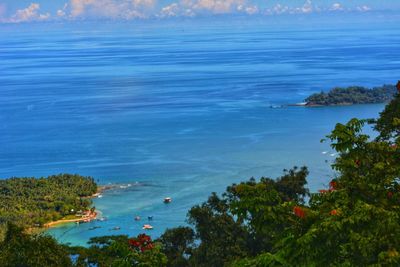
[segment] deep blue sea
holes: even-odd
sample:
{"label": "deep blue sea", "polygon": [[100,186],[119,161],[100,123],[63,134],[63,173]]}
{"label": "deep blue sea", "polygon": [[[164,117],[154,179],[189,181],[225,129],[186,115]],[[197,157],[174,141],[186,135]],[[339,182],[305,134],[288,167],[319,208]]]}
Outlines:
{"label": "deep blue sea", "polygon": [[[152,236],[157,237],[167,228],[185,224],[186,213],[191,206],[204,202],[212,191],[221,193],[231,183],[262,176],[276,177],[287,167],[306,165],[310,168],[309,186],[312,191],[323,188],[334,175],[329,166],[336,156],[327,143],[319,143],[333,128],[336,122],[344,122],[354,117],[365,118],[377,117],[384,104],[311,108],[289,107],[285,104],[300,102],[310,94],[335,87],[352,85],[375,86],[396,82],[400,75],[400,24],[381,19],[379,23],[361,21],[357,23],[326,21],[305,22],[300,18],[292,23],[286,23],[282,17],[282,24],[272,20],[221,20],[134,22],[90,22],[0,25],[0,177],[43,176],[61,173],[74,173],[93,176],[102,184],[120,184],[118,188],[105,192],[102,198],[95,199],[95,205],[108,220],[79,225],[69,224],[49,230],[60,242],[83,244],[92,236],[115,234],[137,235],[147,220],[135,222],[133,216],[154,216]],[[163,197],[173,197],[170,205],[163,204]],[[121,227],[120,231],[110,231],[115,226]],[[94,225],[102,228],[89,230]]]}

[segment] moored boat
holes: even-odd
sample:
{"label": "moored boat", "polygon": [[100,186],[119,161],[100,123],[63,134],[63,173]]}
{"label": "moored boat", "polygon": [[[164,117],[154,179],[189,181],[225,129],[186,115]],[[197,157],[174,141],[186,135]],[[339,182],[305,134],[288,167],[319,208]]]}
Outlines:
{"label": "moored boat", "polygon": [[146,224],[141,228],[144,230],[153,230],[153,226],[149,225],[150,224]]}

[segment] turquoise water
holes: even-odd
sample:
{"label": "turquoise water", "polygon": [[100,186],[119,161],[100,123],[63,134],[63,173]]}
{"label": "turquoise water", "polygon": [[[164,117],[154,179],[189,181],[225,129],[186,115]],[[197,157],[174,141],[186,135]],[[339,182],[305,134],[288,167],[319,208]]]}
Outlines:
{"label": "turquoise water", "polygon": [[[109,220],[76,226],[72,224],[52,229],[48,232],[62,242],[83,244],[92,236],[115,234],[137,235],[146,221],[134,222],[134,216],[154,216],[152,236],[159,236],[166,228],[185,224],[187,209],[205,200],[212,191],[222,192],[228,185],[251,177],[278,176],[284,168],[306,164],[310,169],[309,187],[314,191],[325,186],[333,174],[328,165],[335,157],[328,144],[319,142],[338,122],[344,122],[353,117],[368,118],[377,116],[384,105],[367,105],[311,108],[287,107],[286,104],[300,102],[309,94],[335,86],[355,85],[374,86],[397,81],[400,68],[400,29],[394,25],[380,24],[373,27],[367,24],[284,25],[281,29],[262,21],[239,23],[203,23],[143,23],[139,24],[109,23],[101,25],[87,23],[75,24],[1,25],[0,54],[0,133],[0,177],[23,176],[45,176],[56,173],[76,173],[93,176],[102,184],[116,183],[123,186],[104,193],[102,198],[95,199],[95,205]],[[162,199],[168,196],[174,199],[170,205],[163,204]],[[120,231],[110,231],[115,226],[121,227]],[[102,226],[90,232],[92,226]]]}

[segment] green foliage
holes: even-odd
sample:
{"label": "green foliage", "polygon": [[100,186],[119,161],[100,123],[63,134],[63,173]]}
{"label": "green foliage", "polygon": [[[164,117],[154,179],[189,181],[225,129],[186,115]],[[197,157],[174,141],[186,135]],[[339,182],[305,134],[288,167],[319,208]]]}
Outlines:
{"label": "green foliage", "polygon": [[51,237],[44,235],[30,235],[23,233],[23,229],[9,224],[7,230],[4,240],[0,244],[0,266],[5,267],[46,267],[44,266],[55,267],[61,266],[65,267],[72,266],[72,263],[65,248],[57,244],[57,242]]}
{"label": "green foliage", "polygon": [[386,106],[385,110],[382,112],[380,117],[376,123],[375,129],[380,133],[379,139],[384,140],[388,140],[392,138],[398,138],[400,135],[400,94],[397,94],[394,100]]}
{"label": "green foliage", "polygon": [[178,227],[173,229],[167,229],[164,233],[159,240],[162,245],[162,252],[167,256],[169,261],[168,264],[169,267],[184,267],[189,265],[188,257],[192,254],[192,250],[194,246],[195,233],[191,228],[187,227]]}
{"label": "green foliage", "polygon": [[248,242],[250,238],[245,226],[232,215],[229,211],[229,207],[225,199],[220,199],[215,193],[210,196],[207,202],[192,208],[188,214],[190,223],[194,225],[196,236],[200,241],[200,245],[193,250],[190,260],[190,266],[205,266],[209,267],[218,266],[223,266],[225,262],[229,262],[236,259],[246,256],[249,252],[249,246]]}
{"label": "green foliage", "polygon": [[[306,217],[299,221],[298,227],[286,228],[286,237],[275,243],[276,252],[272,255],[277,259],[284,259],[284,266],[399,266],[400,262],[400,170],[400,163],[399,136],[393,122],[398,113],[386,111],[398,100],[398,96],[381,115],[388,116],[383,120],[377,120],[381,123],[377,129],[383,129],[379,136],[390,136],[394,138],[391,142],[385,138],[370,140],[369,136],[362,133],[362,127],[365,122],[354,119],[345,125],[338,124],[329,137],[332,142],[332,147],[340,153],[333,167],[338,171],[338,176],[331,182],[329,190],[324,190],[311,196]],[[259,262],[264,259],[255,258],[246,262]],[[240,262],[236,266],[246,266]]]}
{"label": "green foliage", "polygon": [[[309,195],[308,191],[305,187],[308,170],[304,167],[300,169],[296,167],[291,170],[285,171],[283,176],[274,180],[270,178],[263,178],[258,182],[254,179],[228,187],[226,193],[220,198],[214,193],[209,197],[208,201],[191,209],[188,214],[188,220],[194,227],[194,231],[187,227],[183,227],[167,230],[160,240],[163,244],[163,251],[168,257],[169,261],[168,266],[211,266],[226,266],[242,258],[254,256],[265,251],[272,251],[274,242],[284,235],[284,229],[288,225],[287,220],[299,220],[293,214],[292,210],[294,206],[304,203],[304,198]],[[195,237],[197,241],[193,242]]]}
{"label": "green foliage", "polygon": [[70,255],[77,255],[76,266],[118,267],[152,267],[156,266],[162,267],[167,265],[167,258],[161,251],[161,245],[158,243],[153,243],[149,237],[145,235],[140,235],[136,238],[129,238],[126,236],[123,235],[119,236],[107,236],[92,238],[89,243],[90,247],[89,248],[79,247],[70,247]]}
{"label": "green foliage", "polygon": [[296,167],[291,170],[285,172],[283,176],[274,180],[270,178],[261,178],[260,182],[257,182],[253,179],[247,182],[228,187],[226,195],[229,200],[231,212],[242,222],[244,222],[248,230],[252,235],[253,241],[252,252],[257,253],[264,251],[271,251],[275,242],[280,239],[282,235],[285,235],[285,229],[288,225],[288,221],[291,221],[293,207],[304,203],[304,197],[309,194],[307,189],[305,188],[308,171],[306,167],[299,168]]}
{"label": "green foliage", "polygon": [[4,225],[9,222],[25,227],[40,226],[47,222],[59,219],[67,215],[74,214],[79,210],[87,210],[93,202],[87,197],[94,194],[97,190],[97,186],[93,179],[89,177],[84,177],[77,175],[62,174],[39,179],[33,178],[12,178],[5,180],[0,180],[0,225]]}
{"label": "green foliage", "polygon": [[272,267],[281,267],[288,266],[286,262],[275,255],[274,255],[270,253],[264,253],[259,255],[253,259],[243,259],[235,262],[230,266],[239,267],[267,267],[265,266]]}
{"label": "green foliage", "polygon": [[335,88],[327,93],[323,92],[309,96],[305,101],[310,105],[334,105],[357,104],[384,103],[386,103],[392,100],[394,95],[396,92],[396,87],[392,85],[383,85],[382,87],[378,87],[370,89],[363,87],[355,86],[344,88]]}
{"label": "green foliage", "polygon": [[152,241],[150,237],[143,234],[135,238],[129,238],[126,236],[108,236],[92,238],[89,243],[90,247],[70,247],[58,244],[53,238],[47,235],[32,235],[24,233],[23,229],[9,223],[5,238],[0,244],[0,266],[5,267],[70,267],[68,266],[85,267],[95,266],[102,267],[162,267],[167,265],[167,258],[161,251],[161,245]]}

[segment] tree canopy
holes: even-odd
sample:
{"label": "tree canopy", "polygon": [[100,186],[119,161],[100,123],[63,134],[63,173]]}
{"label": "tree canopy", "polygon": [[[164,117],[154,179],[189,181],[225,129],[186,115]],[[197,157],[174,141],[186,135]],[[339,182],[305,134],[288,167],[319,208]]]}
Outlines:
{"label": "tree canopy", "polygon": [[61,174],[43,178],[12,178],[4,180],[0,180],[0,226],[4,227],[6,223],[11,222],[20,226],[25,227],[40,226],[47,222],[57,220],[69,214],[74,214],[80,210],[86,210],[90,208],[92,201],[88,197],[97,192],[97,186],[93,178],[67,174]]}
{"label": "tree canopy", "polygon": [[345,88],[336,87],[331,90],[327,93],[322,91],[321,93],[314,94],[305,99],[305,102],[310,106],[321,105],[325,106],[330,105],[337,105],[360,104],[383,103],[387,103],[393,99],[396,92],[396,87],[393,85],[384,85],[381,87],[376,87],[371,89],[363,87],[357,86],[353,86]]}

